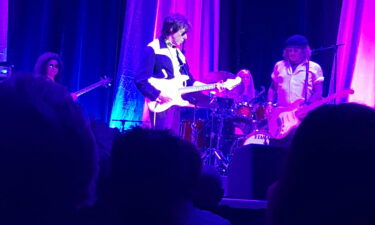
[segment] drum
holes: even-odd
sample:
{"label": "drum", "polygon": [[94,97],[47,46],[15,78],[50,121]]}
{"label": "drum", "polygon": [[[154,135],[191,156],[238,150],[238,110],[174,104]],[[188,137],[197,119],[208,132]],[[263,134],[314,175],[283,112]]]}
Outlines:
{"label": "drum", "polygon": [[255,131],[251,133],[246,137],[244,142],[243,145],[255,144],[264,145],[269,145],[270,137],[270,136],[267,132],[263,131]]}
{"label": "drum", "polygon": [[255,110],[255,119],[258,121],[267,120],[269,117],[270,113],[272,109],[272,103],[264,103],[266,104],[262,104],[256,105]]}
{"label": "drum", "polygon": [[195,122],[191,120],[185,120],[181,122],[180,127],[180,134],[181,138],[192,143],[199,149],[201,149],[207,147],[206,144],[207,143],[206,139],[206,129],[207,131],[206,125],[206,121],[202,120],[196,120]]}
{"label": "drum", "polygon": [[236,103],[234,113],[235,111],[235,116],[246,118],[247,118],[251,119],[253,116],[253,108],[252,104],[251,104],[247,102],[241,102],[237,104]]}

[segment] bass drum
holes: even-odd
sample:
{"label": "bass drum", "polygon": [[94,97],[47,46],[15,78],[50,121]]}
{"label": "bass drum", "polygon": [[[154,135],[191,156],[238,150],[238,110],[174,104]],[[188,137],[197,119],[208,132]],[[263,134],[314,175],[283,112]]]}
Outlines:
{"label": "bass drum", "polygon": [[255,144],[262,145],[269,145],[270,141],[270,134],[264,131],[255,131],[246,136],[245,140],[243,143],[243,145]]}

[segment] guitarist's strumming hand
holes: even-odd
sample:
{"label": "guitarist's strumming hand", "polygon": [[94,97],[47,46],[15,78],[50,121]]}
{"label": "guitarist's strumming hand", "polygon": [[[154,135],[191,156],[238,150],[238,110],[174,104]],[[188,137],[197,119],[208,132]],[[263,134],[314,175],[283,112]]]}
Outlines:
{"label": "guitarist's strumming hand", "polygon": [[308,112],[309,111],[304,110],[303,107],[304,106],[300,106],[295,112],[295,116],[299,119],[301,120],[305,118],[307,116]]}
{"label": "guitarist's strumming hand", "polygon": [[162,104],[167,103],[173,100],[169,97],[165,95],[161,92],[157,99],[156,100],[157,103]]}
{"label": "guitarist's strumming hand", "polygon": [[305,98],[300,98],[302,99],[298,100],[302,102],[299,106],[295,112],[295,116],[300,120],[304,119],[308,114],[311,111],[307,109],[308,107],[311,103],[312,102],[307,102],[303,99]]}

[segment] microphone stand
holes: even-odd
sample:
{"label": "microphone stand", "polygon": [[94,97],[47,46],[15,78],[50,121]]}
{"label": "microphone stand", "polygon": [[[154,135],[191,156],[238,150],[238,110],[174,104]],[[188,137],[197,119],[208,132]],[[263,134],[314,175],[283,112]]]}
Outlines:
{"label": "microphone stand", "polygon": [[112,121],[121,122],[121,128],[120,132],[124,132],[125,130],[125,124],[129,122],[130,123],[143,123],[143,121],[135,120],[119,119],[112,119]]}
{"label": "microphone stand", "polygon": [[[338,60],[337,55],[338,49],[339,47],[345,45],[343,44],[336,44],[326,47],[324,47],[312,50],[312,55],[315,55],[321,52],[333,49],[334,51],[334,58],[333,67],[334,69],[332,73],[333,78],[330,79],[333,80],[333,93],[336,93],[337,89],[337,70]],[[336,104],[336,99],[333,99],[334,103]]]}

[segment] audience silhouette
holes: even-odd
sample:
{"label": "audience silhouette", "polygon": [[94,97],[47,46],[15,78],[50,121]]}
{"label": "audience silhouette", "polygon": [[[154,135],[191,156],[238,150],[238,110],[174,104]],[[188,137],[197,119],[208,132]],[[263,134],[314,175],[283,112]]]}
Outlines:
{"label": "audience silhouette", "polygon": [[[114,224],[129,224],[133,225],[144,224],[161,224],[165,225],[172,224],[181,225],[186,224],[230,224],[225,220],[207,211],[199,210],[194,207],[192,201],[192,197],[200,175],[201,169],[201,161],[199,153],[192,144],[184,141],[179,138],[172,135],[167,130],[152,130],[139,128],[135,128],[120,136],[115,142],[112,151],[112,166],[107,193],[108,195],[104,198],[107,203],[104,203],[103,211],[106,215],[105,223]],[[222,219],[227,223],[221,223]],[[213,218],[217,220],[212,223]]]}
{"label": "audience silhouette", "polygon": [[351,104],[331,105],[323,106],[312,112],[307,116],[296,131],[284,173],[281,179],[270,188],[269,195],[269,220],[271,225],[330,225],[334,224],[347,225],[360,225],[375,224],[375,177],[375,110],[362,105],[350,103]]}
{"label": "audience silhouette", "polygon": [[2,182],[0,186],[0,224],[73,224],[72,217],[79,208],[87,206],[93,203],[97,169],[97,155],[95,149],[94,141],[87,123],[80,109],[73,101],[68,91],[62,86],[54,82],[48,82],[42,78],[36,78],[30,74],[14,74],[14,76],[0,83],[0,103],[1,107],[0,114],[0,178]]}
{"label": "audience silhouette", "polygon": [[219,204],[223,197],[224,191],[222,181],[220,176],[216,169],[212,166],[203,166],[201,174],[198,180],[198,183],[194,192],[193,193],[193,202],[195,206],[201,209],[206,210],[213,211],[217,211]]}

